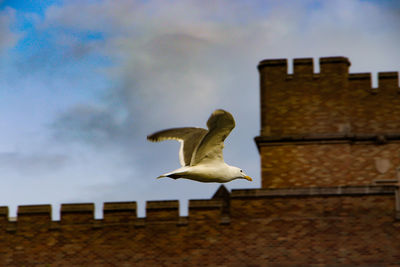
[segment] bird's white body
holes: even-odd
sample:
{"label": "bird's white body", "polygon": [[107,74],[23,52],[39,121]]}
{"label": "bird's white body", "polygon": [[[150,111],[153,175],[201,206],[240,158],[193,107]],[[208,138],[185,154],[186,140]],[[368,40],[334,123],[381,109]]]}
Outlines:
{"label": "bird's white body", "polygon": [[251,181],[253,180],[248,176],[239,168],[226,164],[223,159],[222,151],[224,146],[223,142],[235,126],[233,116],[228,112],[220,109],[213,112],[207,122],[208,130],[200,128],[191,127],[167,129],[153,134],[147,137],[148,141],[156,142],[171,139],[177,140],[182,144],[179,153],[179,157],[182,167],[173,171],[163,174],[157,178],[167,177],[175,179],[184,178],[202,182],[214,182],[223,183],[231,181],[235,179],[245,179]]}
{"label": "bird's white body", "polygon": [[159,178],[166,177],[170,177],[175,179],[180,178],[184,178],[201,182],[212,182],[225,183],[233,180],[242,177],[242,174],[238,168],[234,167],[223,162],[216,164],[201,164],[193,166],[184,166],[175,170],[159,176]]}

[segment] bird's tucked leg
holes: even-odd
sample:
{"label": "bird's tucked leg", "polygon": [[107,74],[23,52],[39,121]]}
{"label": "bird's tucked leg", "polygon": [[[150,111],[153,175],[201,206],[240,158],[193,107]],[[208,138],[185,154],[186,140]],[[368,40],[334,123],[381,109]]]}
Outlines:
{"label": "bird's tucked leg", "polygon": [[177,180],[175,179],[182,178],[180,176],[173,174],[169,174],[171,175],[162,175],[158,177],[156,178],[158,179],[167,177],[170,178]]}
{"label": "bird's tucked leg", "polygon": [[167,177],[174,179],[182,178],[187,174],[185,166],[174,171],[172,171],[168,173],[166,173],[158,177],[157,178],[157,179]]}
{"label": "bird's tucked leg", "polygon": [[167,176],[165,176],[173,179],[175,179],[181,178],[181,175],[177,174],[171,174]]}

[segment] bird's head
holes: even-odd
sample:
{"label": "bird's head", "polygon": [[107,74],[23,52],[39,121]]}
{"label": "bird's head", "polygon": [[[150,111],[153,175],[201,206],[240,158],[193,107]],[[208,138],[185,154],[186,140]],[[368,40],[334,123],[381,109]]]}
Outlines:
{"label": "bird's head", "polygon": [[252,181],[252,178],[246,175],[243,170],[237,167],[233,167],[232,165],[231,169],[232,167],[232,171],[233,173],[234,179],[245,179],[249,181]]}

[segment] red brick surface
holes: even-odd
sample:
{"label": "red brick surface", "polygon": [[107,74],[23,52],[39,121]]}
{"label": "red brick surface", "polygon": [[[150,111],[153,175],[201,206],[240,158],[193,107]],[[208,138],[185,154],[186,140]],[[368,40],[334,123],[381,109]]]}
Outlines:
{"label": "red brick surface", "polygon": [[[307,196],[280,196],[262,197],[252,196],[253,190],[247,190],[250,196],[244,197],[232,195],[230,211],[230,223],[221,224],[221,214],[217,217],[214,210],[221,206],[214,200],[209,201],[209,214],[207,214],[207,205],[195,203],[192,209],[195,219],[190,212],[186,224],[179,224],[166,210],[164,219],[157,221],[146,221],[140,226],[136,218],[122,222],[99,220],[88,222],[85,214],[75,214],[77,223],[49,222],[45,224],[30,223],[30,227],[23,226],[16,222],[3,223],[0,228],[0,266],[275,266],[338,266],[343,265],[384,266],[400,263],[400,223],[394,219],[394,194],[372,195],[352,195],[331,196],[327,195]],[[86,219],[80,220],[81,215]]]}
{"label": "red brick surface", "polygon": [[[400,142],[383,145],[361,144],[303,144],[301,145],[291,144],[275,146],[264,146],[260,148],[262,177],[262,188],[269,188],[300,187],[319,186],[358,185],[365,185],[372,184],[375,180],[384,179],[396,179],[396,167],[400,166]],[[387,160],[390,164],[386,172],[382,173],[378,171],[377,161],[381,159]]]}
{"label": "red brick surface", "polygon": [[[396,168],[400,166],[400,99],[398,79],[398,73],[394,72],[379,73],[379,88],[371,89],[371,74],[348,74],[349,60],[343,57],[320,58],[320,74],[313,74],[313,59],[294,59],[294,75],[287,75],[287,60],[268,60],[260,62],[261,110],[261,140],[258,144],[261,158],[262,184],[263,188],[351,185],[366,185],[380,179],[396,179]],[[379,170],[378,163],[384,161],[388,168]],[[336,138],[341,140],[331,140]]]}
{"label": "red brick surface", "polygon": [[262,61],[259,66],[260,72],[261,100],[261,136],[279,136],[291,134],[330,133],[350,132],[355,133],[377,133],[400,132],[400,100],[398,76],[398,72],[385,72],[378,75],[378,88],[372,89],[370,74],[348,74],[348,68],[350,64],[347,58],[337,57],[339,58],[320,58],[320,74],[312,74],[312,59],[302,61],[303,65],[298,65],[301,61],[294,59],[294,75],[287,75],[287,60],[280,60],[280,65],[275,61]]}

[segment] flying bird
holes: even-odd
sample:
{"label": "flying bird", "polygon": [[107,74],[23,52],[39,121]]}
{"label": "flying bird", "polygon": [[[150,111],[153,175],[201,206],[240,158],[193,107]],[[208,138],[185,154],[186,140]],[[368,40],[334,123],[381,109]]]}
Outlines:
{"label": "flying bird", "polygon": [[246,175],[243,170],[237,167],[228,165],[224,161],[222,151],[224,147],[224,141],[235,126],[235,122],[233,116],[228,112],[221,109],[216,109],[211,115],[207,122],[208,130],[201,128],[190,127],[166,129],[152,134],[146,137],[149,141],[156,142],[167,140],[178,140],[181,144],[179,154],[180,163],[182,167],[170,172],[161,175],[158,178],[168,177],[173,179],[184,178],[202,182],[214,182],[223,183],[231,181],[235,179],[244,179],[252,181],[252,178]]}

